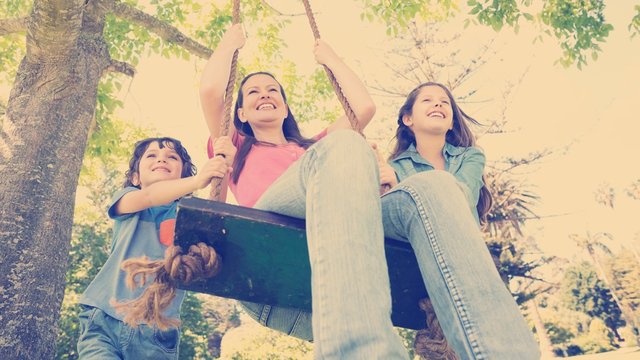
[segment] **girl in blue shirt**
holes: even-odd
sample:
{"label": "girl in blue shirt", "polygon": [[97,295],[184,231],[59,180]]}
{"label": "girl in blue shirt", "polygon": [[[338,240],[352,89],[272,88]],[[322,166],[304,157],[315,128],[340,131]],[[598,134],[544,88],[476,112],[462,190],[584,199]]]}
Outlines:
{"label": "girl in blue shirt", "polygon": [[429,82],[419,86],[410,93],[399,112],[395,148],[388,163],[379,162],[381,183],[393,187],[382,198],[383,223],[385,236],[410,242],[413,248],[436,314],[448,342],[461,359],[539,359],[538,346],[516,304],[500,277],[484,242],[477,219],[485,219],[491,204],[491,197],[484,184],[483,177],[486,156],[475,145],[474,137],[466,121],[476,122],[459,108],[449,90],[441,84]]}
{"label": "girl in blue shirt", "polygon": [[[130,288],[122,265],[144,255],[152,259],[163,259],[165,251],[173,242],[177,201],[181,197],[207,186],[213,177],[224,177],[230,170],[225,159],[220,156],[209,160],[198,174],[187,151],[178,140],[171,138],[147,138],[136,143],[126,176],[124,187],[114,194],[108,212],[109,217],[115,221],[110,255],[79,301],[82,311],[79,315],[80,334],[77,346],[79,358],[87,359],[178,359],[179,321],[172,320],[169,327],[149,326],[130,321],[121,310],[129,308],[132,300],[138,297],[149,285],[152,279],[137,289]],[[171,299],[165,311],[158,317],[177,320],[184,295],[184,290],[176,290],[176,296]],[[141,282],[145,283],[146,274],[141,273]]]}

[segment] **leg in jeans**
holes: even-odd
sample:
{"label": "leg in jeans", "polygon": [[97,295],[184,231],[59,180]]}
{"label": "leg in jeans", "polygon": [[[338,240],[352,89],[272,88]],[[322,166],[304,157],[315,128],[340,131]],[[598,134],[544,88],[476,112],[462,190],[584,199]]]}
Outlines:
{"label": "leg in jeans", "polygon": [[149,327],[145,325],[141,325],[136,328],[132,328],[121,321],[110,316],[101,310],[93,307],[83,306],[83,310],[80,314],[79,319],[81,331],[77,346],[79,358],[83,359],[102,360],[122,359],[127,360],[147,359],[174,360],[178,358],[179,331],[174,328],[164,331]]}
{"label": "leg in jeans", "polygon": [[377,167],[374,155],[366,141],[353,131],[340,130],[330,134],[313,146],[276,181],[254,207],[300,218],[306,218],[308,244],[312,275],[313,334],[316,358],[355,359],[407,359],[406,351],[392,325],[390,318],[391,305],[388,274],[384,252]]}
{"label": "leg in jeans", "polygon": [[386,236],[410,242],[415,252],[426,287],[447,340],[461,359],[522,360],[540,358],[538,347],[513,298],[501,280],[482,237],[481,233],[470,211],[464,195],[455,178],[447,172],[434,170],[411,176],[382,197],[383,221]]}

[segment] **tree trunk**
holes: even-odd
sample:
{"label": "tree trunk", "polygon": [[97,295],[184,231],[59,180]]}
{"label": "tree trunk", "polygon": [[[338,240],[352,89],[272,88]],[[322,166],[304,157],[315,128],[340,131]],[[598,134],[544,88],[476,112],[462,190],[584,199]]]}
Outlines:
{"label": "tree trunk", "polygon": [[76,188],[87,140],[95,111],[98,81],[109,62],[106,46],[102,38],[102,14],[91,4],[85,7],[83,0],[36,0],[29,20],[27,40],[27,54],[21,63],[14,83],[0,130],[0,137],[8,146],[0,156],[0,237],[2,244],[0,251],[0,359],[53,359],[55,354],[56,323],[64,293],[67,256],[69,250]]}
{"label": "tree trunk", "polygon": [[[597,270],[599,276],[603,280],[610,291],[611,296],[613,300],[621,311],[622,318],[624,319],[628,326],[635,327],[635,318],[633,313],[630,308],[624,305],[615,292],[615,288],[607,275],[606,271],[604,267],[599,260],[596,254],[592,247],[590,247],[587,249]],[[634,333],[634,339],[635,345],[640,346],[640,335]],[[613,330],[615,334],[618,330]]]}
{"label": "tree trunk", "polygon": [[557,357],[553,351],[553,346],[545,329],[544,324],[538,310],[538,307],[534,296],[534,298],[529,301],[530,313],[531,317],[533,320],[537,335],[538,335],[539,346],[543,357],[548,358]]}

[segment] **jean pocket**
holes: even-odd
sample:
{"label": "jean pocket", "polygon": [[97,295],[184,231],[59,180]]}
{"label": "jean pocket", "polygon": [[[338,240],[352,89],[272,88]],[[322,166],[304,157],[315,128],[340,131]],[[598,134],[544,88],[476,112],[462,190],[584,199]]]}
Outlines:
{"label": "jean pocket", "polygon": [[154,329],[154,333],[153,335],[154,341],[160,348],[166,352],[171,353],[176,352],[178,346],[180,334],[178,328],[171,328],[166,331],[161,331],[158,329]]}
{"label": "jean pocket", "polygon": [[78,316],[80,328],[80,335],[84,334],[90,327],[94,320],[95,315],[98,310],[97,308],[85,305],[80,305],[81,310]]}

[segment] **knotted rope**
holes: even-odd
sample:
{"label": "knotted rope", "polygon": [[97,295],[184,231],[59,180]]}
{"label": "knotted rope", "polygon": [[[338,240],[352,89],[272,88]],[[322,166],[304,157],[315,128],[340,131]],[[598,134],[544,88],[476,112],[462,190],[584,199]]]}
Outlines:
{"label": "knotted rope", "polygon": [[149,278],[153,278],[152,282],[140,297],[129,301],[119,302],[112,300],[111,304],[117,312],[124,315],[123,321],[133,327],[143,324],[155,326],[164,331],[171,327],[177,327],[180,323],[179,319],[170,318],[163,315],[164,311],[168,308],[175,296],[177,282],[188,283],[194,279],[212,277],[220,271],[221,261],[214,249],[202,243],[191,245],[187,254],[183,254],[180,246],[170,246],[165,252],[165,259],[161,260],[151,261],[146,257],[125,260],[121,266],[126,272],[126,286],[132,290],[144,286]]}

